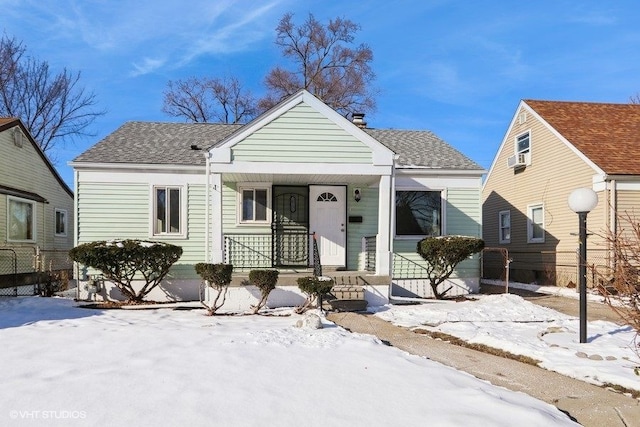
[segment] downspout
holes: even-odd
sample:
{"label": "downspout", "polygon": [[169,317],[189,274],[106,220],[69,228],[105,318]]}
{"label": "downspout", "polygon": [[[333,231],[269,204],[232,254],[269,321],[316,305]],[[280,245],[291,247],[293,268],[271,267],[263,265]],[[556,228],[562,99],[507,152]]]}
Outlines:
{"label": "downspout", "polygon": [[[74,168],[74,198],[73,202],[74,208],[74,247],[78,246],[78,236],[79,230],[78,225],[79,221],[78,208],[78,170]],[[74,276],[76,280],[76,300],[80,300],[80,279],[79,274],[80,272],[78,263],[74,261]]]}
{"label": "downspout", "polygon": [[[390,222],[389,226],[390,236],[389,242],[390,250],[390,281],[388,294],[389,304],[394,300],[398,301],[417,302],[422,302],[426,300],[423,298],[418,298],[395,296],[393,294],[394,261],[394,239],[395,235],[396,213],[395,205],[396,203],[396,190],[395,161],[392,167],[391,176],[391,181]],[[398,160],[396,155],[394,160]]]}
{"label": "downspout", "polygon": [[205,183],[206,181],[205,202],[205,262],[209,262],[210,230],[210,191],[211,187],[210,176],[210,163],[209,158],[210,154],[208,151],[205,156],[206,158],[206,176]]}
{"label": "downspout", "polygon": [[[617,182],[614,178],[610,182],[610,197],[609,206],[610,210],[609,221],[609,231],[613,236],[617,236]],[[610,258],[610,267],[615,267],[615,265],[611,263],[611,253],[613,249],[611,246],[611,242],[610,239],[607,239],[608,246],[608,255]],[[613,259],[614,264],[616,259]]]}

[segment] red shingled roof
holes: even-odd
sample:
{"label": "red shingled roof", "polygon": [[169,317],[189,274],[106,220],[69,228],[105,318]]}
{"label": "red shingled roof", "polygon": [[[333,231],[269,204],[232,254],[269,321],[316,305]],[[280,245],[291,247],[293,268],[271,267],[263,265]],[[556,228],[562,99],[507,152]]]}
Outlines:
{"label": "red shingled roof", "polygon": [[523,100],[550,125],[587,157],[608,174],[613,175],[640,175],[640,104],[619,104]]}
{"label": "red shingled roof", "polygon": [[6,117],[0,117],[0,126],[5,124],[13,122],[17,120],[16,118]]}

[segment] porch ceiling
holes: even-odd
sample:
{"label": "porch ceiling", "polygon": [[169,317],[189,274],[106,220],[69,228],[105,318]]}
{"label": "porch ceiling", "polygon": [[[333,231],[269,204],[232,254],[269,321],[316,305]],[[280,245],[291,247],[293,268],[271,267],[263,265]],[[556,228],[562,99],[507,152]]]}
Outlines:
{"label": "porch ceiling", "polygon": [[369,185],[379,183],[379,176],[363,175],[351,175],[345,174],[341,175],[331,174],[263,174],[237,173],[225,173],[221,176],[224,182],[266,182],[282,184],[296,184],[300,185],[313,184],[341,184],[350,183],[364,185]]}

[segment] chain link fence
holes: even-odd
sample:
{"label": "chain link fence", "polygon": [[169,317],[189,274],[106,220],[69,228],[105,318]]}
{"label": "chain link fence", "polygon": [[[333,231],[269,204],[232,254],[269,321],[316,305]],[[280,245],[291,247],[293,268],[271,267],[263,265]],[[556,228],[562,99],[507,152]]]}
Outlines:
{"label": "chain link fence", "polygon": [[[577,287],[578,279],[579,254],[577,247],[575,251],[542,251],[538,252],[508,251],[504,254],[500,252],[484,252],[482,258],[482,279],[505,281],[508,272],[509,282],[534,283],[543,286]],[[587,287],[597,286],[599,281],[594,270],[602,269],[609,264],[609,251],[602,249],[589,249],[587,256]]]}
{"label": "chain link fence", "polygon": [[68,255],[68,250],[43,250],[36,246],[26,247],[6,247],[0,247],[0,296],[10,296],[49,295],[67,288],[72,275],[72,262]]}

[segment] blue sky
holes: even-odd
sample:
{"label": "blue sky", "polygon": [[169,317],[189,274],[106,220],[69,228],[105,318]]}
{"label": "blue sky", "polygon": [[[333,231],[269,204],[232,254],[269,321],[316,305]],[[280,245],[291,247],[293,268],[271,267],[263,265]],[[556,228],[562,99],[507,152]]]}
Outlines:
{"label": "blue sky", "polygon": [[24,42],[29,54],[47,61],[56,70],[64,67],[82,73],[81,84],[97,95],[98,107],[108,111],[89,129],[97,136],[79,138],[56,149],[57,169],[73,188],[73,173],[67,163],[127,121],[177,121],[161,112],[163,93],[168,81],[197,76],[236,76],[257,96],[264,95],[263,80],[268,70],[284,61],[274,42],[275,28],[284,13],[293,12],[300,23],[311,11],[321,22],[340,16],[362,25],[356,41],[369,44],[374,54],[375,85],[380,91],[377,111],[365,117],[371,128],[429,129],[488,170],[520,99],[536,99],[625,103],[640,90],[640,6],[633,0],[610,1],[544,0],[534,2],[443,0],[372,1],[316,0],[229,1],[221,0],[152,0],[130,1],[106,0],[0,0],[2,31]]}

